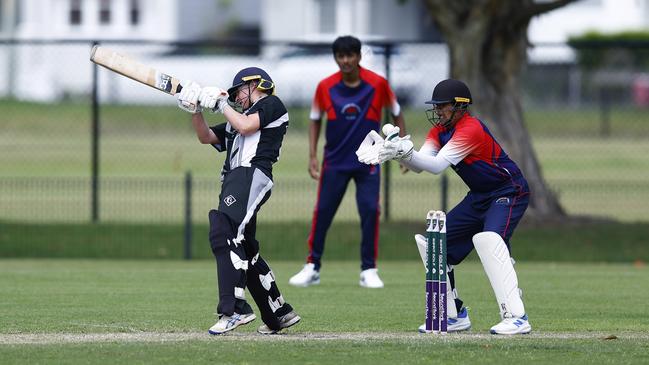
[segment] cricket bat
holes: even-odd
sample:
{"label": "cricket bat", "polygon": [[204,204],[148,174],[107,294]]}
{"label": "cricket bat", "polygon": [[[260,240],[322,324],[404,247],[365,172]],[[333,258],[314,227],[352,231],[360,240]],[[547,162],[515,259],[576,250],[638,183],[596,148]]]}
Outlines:
{"label": "cricket bat", "polygon": [[114,51],[108,48],[95,45],[92,49],[90,57],[91,61],[112,71],[171,95],[174,95],[182,90],[179,79],[161,72],[153,68],[143,64],[127,56]]}

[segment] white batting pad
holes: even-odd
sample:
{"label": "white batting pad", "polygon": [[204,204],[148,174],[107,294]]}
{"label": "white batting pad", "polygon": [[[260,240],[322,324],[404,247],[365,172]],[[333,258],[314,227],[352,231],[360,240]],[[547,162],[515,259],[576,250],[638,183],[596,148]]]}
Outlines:
{"label": "white batting pad", "polygon": [[525,314],[524,306],[520,294],[517,278],[507,246],[500,236],[494,232],[482,232],[473,236],[473,243],[483,265],[485,272],[488,277],[497,300],[502,318],[521,317]]}
{"label": "white batting pad", "polygon": [[262,285],[266,291],[269,291],[271,287],[272,282],[276,281],[275,280],[274,276],[272,271],[269,271],[268,274],[264,275],[259,275],[259,279]]}
{"label": "white batting pad", "polygon": [[231,251],[230,250],[230,255],[231,261],[235,269],[239,270],[244,269],[242,270],[247,270],[248,268],[248,261],[246,260],[242,260],[235,252]]}
{"label": "white batting pad", "polygon": [[426,257],[427,241],[426,237],[420,234],[415,234],[415,239],[420,256],[424,265],[425,268],[426,266]]}
{"label": "white batting pad", "polygon": [[[457,309],[455,304],[455,300],[453,300],[457,298],[457,291],[451,287],[450,283],[447,276],[447,318],[457,318]],[[419,253],[421,257],[425,269],[426,267],[426,255],[427,241],[426,237],[420,234],[416,234],[415,239]],[[447,273],[452,270],[452,266],[447,264]]]}
{"label": "white batting pad", "polygon": [[270,296],[268,298],[269,305],[273,313],[282,306],[285,302],[285,301],[282,295],[281,295],[277,298],[274,302]]}
{"label": "white batting pad", "polygon": [[252,267],[253,266],[255,265],[259,258],[259,253],[258,253],[252,258],[251,263]]}

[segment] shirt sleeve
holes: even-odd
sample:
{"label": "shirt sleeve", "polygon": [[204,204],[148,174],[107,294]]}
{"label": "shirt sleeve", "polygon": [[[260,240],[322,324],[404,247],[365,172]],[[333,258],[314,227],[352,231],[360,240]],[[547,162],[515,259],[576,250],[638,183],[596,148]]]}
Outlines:
{"label": "shirt sleeve", "polygon": [[323,112],[325,108],[324,105],[324,87],[321,81],[318,85],[313,99],[309,118],[312,120],[321,120]]}
{"label": "shirt sleeve", "polygon": [[262,99],[249,110],[246,114],[248,115],[258,113],[260,122],[260,129],[273,127],[288,121],[288,116],[286,108],[277,96],[272,95]]}
{"label": "shirt sleeve", "polygon": [[222,123],[215,126],[209,128],[215,133],[220,142],[219,144],[212,144],[212,145],[217,151],[221,152],[225,151],[226,147],[226,142],[225,137],[226,133],[225,131],[226,127],[226,123]]}
{"label": "shirt sleeve", "polygon": [[438,138],[437,128],[432,127],[426,137],[424,143],[421,147],[419,151],[424,154],[429,155],[435,156],[438,154],[440,147],[439,136]]}
{"label": "shirt sleeve", "polygon": [[484,136],[484,132],[479,124],[473,124],[464,126],[456,130],[451,139],[439,152],[439,155],[443,157],[453,165],[457,165],[479,147],[482,142]]}

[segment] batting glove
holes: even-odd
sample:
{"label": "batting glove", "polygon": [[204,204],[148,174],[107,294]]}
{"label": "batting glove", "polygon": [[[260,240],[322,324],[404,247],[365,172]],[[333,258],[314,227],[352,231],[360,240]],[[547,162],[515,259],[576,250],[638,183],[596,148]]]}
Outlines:
{"label": "batting glove", "polygon": [[201,91],[201,87],[198,83],[188,80],[185,81],[181,82],[182,89],[178,96],[177,102],[179,107],[183,110],[193,114],[202,112],[202,109],[199,103],[198,98]]}
{"label": "batting glove", "polygon": [[210,110],[215,113],[218,112],[223,113],[223,107],[227,104],[228,94],[226,91],[218,87],[205,87],[201,89],[200,94],[198,98],[201,106]]}

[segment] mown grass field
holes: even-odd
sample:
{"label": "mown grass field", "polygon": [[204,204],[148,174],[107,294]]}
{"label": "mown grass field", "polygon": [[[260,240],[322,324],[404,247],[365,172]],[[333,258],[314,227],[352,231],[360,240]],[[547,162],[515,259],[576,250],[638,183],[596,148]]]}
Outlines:
{"label": "mown grass field", "polygon": [[[292,123],[276,170],[276,189],[260,216],[258,235],[286,299],[297,309],[304,321],[282,336],[260,336],[255,331],[261,320],[225,336],[209,336],[206,331],[214,322],[217,291],[214,265],[207,241],[206,213],[216,198],[222,156],[197,143],[185,114],[173,107],[131,106],[101,106],[101,223],[88,223],[90,206],[90,110],[87,104],[63,103],[57,106],[0,100],[3,131],[0,138],[0,364],[51,363],[107,363],[366,364],[495,363],[645,364],[649,362],[649,290],[649,248],[646,244],[649,160],[646,154],[649,116],[643,110],[612,110],[611,136],[601,137],[597,110],[527,111],[527,121],[545,176],[569,213],[607,217],[614,221],[555,224],[523,224],[513,238],[513,255],[534,333],[517,337],[488,336],[488,328],[498,321],[498,311],[487,279],[474,253],[456,269],[459,293],[470,309],[473,330],[442,337],[418,334],[415,329],[423,322],[424,272],[411,235],[422,230],[425,211],[440,205],[438,176],[399,173],[393,165],[390,203],[392,220],[382,225],[378,267],[387,287],[371,291],[358,286],[359,231],[351,187],[328,237],[320,286],[304,289],[287,286],[288,277],[300,269],[306,254],[306,238],[317,186],[307,175],[307,110],[291,110]],[[182,261],[183,177],[188,170],[194,175],[193,256],[199,260]],[[407,110],[406,120],[417,145],[428,127],[421,110]],[[450,205],[467,192],[451,173]]]}
{"label": "mown grass field", "polygon": [[301,267],[299,262],[275,261],[271,263],[285,298],[298,310],[304,320],[284,335],[262,336],[255,332],[259,319],[229,335],[212,337],[205,332],[214,322],[216,288],[213,262],[207,261],[12,260],[3,259],[0,264],[0,355],[3,364],[47,363],[181,363],[286,364],[359,364],[502,363],[641,364],[649,362],[649,293],[644,286],[649,280],[649,267],[624,264],[518,263],[519,281],[525,292],[526,308],[533,326],[533,334],[516,337],[495,337],[487,334],[489,327],[498,321],[498,311],[487,279],[481,266],[474,262],[463,263],[457,270],[459,292],[469,308],[473,327],[469,333],[440,336],[417,334],[416,327],[423,322],[424,270],[419,260],[385,262],[379,270],[387,286],[379,291],[359,288],[357,263],[329,261],[323,265],[321,285],[305,289],[286,286],[289,276]]}

